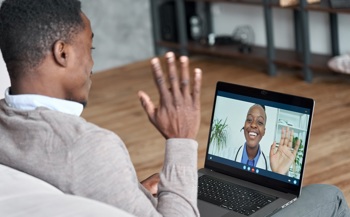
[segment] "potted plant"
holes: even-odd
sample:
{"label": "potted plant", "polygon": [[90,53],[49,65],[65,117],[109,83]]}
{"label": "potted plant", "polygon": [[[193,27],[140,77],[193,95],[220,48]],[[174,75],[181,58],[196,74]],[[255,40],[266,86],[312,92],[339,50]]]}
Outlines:
{"label": "potted plant", "polygon": [[210,144],[214,146],[212,147],[216,147],[216,150],[219,151],[226,147],[226,144],[228,136],[228,129],[227,118],[224,120],[216,118],[213,122],[212,127],[210,138]]}

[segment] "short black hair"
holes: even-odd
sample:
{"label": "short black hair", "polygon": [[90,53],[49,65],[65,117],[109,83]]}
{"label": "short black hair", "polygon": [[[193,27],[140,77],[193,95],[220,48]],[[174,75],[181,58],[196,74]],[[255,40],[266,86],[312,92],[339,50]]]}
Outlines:
{"label": "short black hair", "polygon": [[251,107],[255,106],[259,106],[263,108],[265,115],[265,125],[267,121],[267,113],[266,115],[265,105],[261,104],[257,104],[259,103],[255,104],[252,106]]}
{"label": "short black hair", "polygon": [[[32,68],[38,65],[43,59],[48,51],[52,50],[53,43],[58,40],[63,40],[68,43],[80,30],[84,29],[84,23],[81,14],[81,2],[78,0],[4,0],[0,9],[0,48],[2,52],[4,60],[8,67],[10,63],[17,67]],[[16,76],[10,72],[10,77]]]}
{"label": "short black hair", "polygon": [[256,104],[254,105],[258,105],[262,107],[265,112],[265,105],[260,104]]}

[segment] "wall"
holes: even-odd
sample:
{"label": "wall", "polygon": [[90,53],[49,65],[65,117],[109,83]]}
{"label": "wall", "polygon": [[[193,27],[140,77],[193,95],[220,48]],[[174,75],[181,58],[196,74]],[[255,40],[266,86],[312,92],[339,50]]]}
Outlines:
{"label": "wall", "polygon": [[95,62],[94,71],[99,71],[126,64],[136,61],[150,58],[154,53],[153,48],[150,12],[150,5],[148,0],[98,0],[82,0],[83,11],[90,19],[94,35],[94,46],[97,48],[93,51],[93,55]]}
{"label": "wall", "polygon": [[[231,34],[236,27],[242,25],[251,25],[255,33],[255,44],[260,45],[266,45],[266,36],[263,9],[261,6],[224,3],[216,3],[212,5],[212,8],[214,32],[218,34]],[[329,23],[328,18],[328,14],[319,12],[310,12],[309,14],[310,38],[311,50],[316,53],[328,54],[331,52]],[[273,15],[274,37],[275,46],[281,48],[294,49],[294,44],[293,15],[290,9],[273,8]],[[350,32],[348,27],[350,22],[350,15],[343,14],[339,14],[339,30],[340,52],[343,53],[350,52],[350,45],[346,39],[350,38]]]}
{"label": "wall", "polygon": [[[93,51],[93,55],[95,63],[93,70],[97,72],[111,68],[124,65],[132,62],[149,58],[154,55],[153,47],[150,14],[149,1],[143,0],[117,0],[101,0],[97,1],[93,0],[82,0],[82,9],[89,18],[95,35],[93,44],[97,48]],[[6,69],[1,56],[0,61],[0,98],[2,98],[3,93],[3,89],[9,85]],[[1,4],[3,0],[0,0]]]}
{"label": "wall", "polygon": [[4,95],[5,89],[9,87],[10,85],[9,75],[8,77],[6,66],[3,60],[1,52],[0,53],[0,99],[4,98]]}
{"label": "wall", "polygon": [[94,34],[94,45],[96,48],[93,52],[94,62],[95,60],[94,72],[97,72],[111,68],[124,65],[132,62],[149,58],[154,54],[153,48],[152,33],[150,17],[150,6],[148,0],[98,0],[81,0],[83,12],[89,17]]}
{"label": "wall", "polygon": [[[5,63],[4,63],[1,51],[0,52],[0,99],[4,98],[4,92],[6,88],[10,86],[10,83],[9,78],[7,73],[7,69]],[[0,0],[0,2],[1,4],[3,0]]]}

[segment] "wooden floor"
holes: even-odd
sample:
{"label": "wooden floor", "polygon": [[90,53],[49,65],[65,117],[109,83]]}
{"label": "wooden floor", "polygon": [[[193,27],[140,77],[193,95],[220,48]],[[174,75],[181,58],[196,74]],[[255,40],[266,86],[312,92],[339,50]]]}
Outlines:
{"label": "wooden floor", "polygon": [[[265,65],[258,65],[252,62],[242,62],[223,59],[203,57],[191,57],[191,67],[199,67],[203,69],[202,102],[202,120],[200,130],[198,135],[199,149],[198,167],[202,167],[204,162],[215,84],[219,80],[271,90],[310,97],[316,99],[316,105],[305,174],[304,185],[312,183],[327,183],[341,187],[350,205],[350,76],[342,76],[319,74],[315,74],[312,84],[304,82],[296,70],[280,69],[275,77],[269,77],[265,71]],[[156,103],[158,98],[151,73],[149,60],[95,74],[93,78],[93,83],[88,106],[82,116],[89,121],[118,134],[126,144],[140,180],[144,179],[150,175],[159,171],[162,165],[164,148],[164,140],[149,122],[139,103],[137,95],[137,90],[143,90],[149,93]]]}

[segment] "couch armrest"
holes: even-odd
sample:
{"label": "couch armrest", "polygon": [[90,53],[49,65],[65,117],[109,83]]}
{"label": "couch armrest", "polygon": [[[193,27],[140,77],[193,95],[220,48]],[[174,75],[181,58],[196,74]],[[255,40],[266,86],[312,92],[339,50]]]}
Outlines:
{"label": "couch armrest", "polygon": [[18,197],[27,195],[32,194],[48,193],[57,194],[63,194],[62,192],[53,186],[39,179],[27,174],[22,172],[0,164],[0,201],[12,197]]}
{"label": "couch armrest", "polygon": [[8,216],[25,217],[29,216],[42,217],[98,217],[102,216],[107,217],[132,217],[132,215],[114,207],[97,201],[81,197],[65,194],[53,186],[39,179],[19,171],[0,164],[0,216]]}

